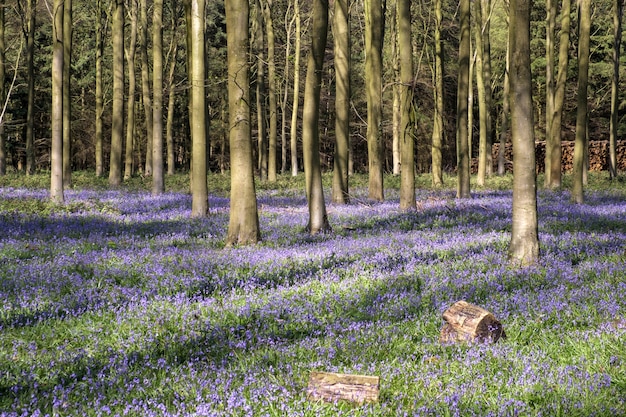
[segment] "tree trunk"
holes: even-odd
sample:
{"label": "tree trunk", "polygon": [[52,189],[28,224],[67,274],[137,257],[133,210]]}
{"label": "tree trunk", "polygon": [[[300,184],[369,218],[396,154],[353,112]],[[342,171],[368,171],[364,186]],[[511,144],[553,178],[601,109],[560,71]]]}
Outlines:
{"label": "tree trunk", "polygon": [[573,162],[573,185],[571,199],[575,202],[581,204],[584,202],[583,188],[583,178],[585,166],[585,156],[587,145],[588,111],[588,97],[587,99],[590,45],[590,12],[591,0],[580,0],[578,48],[578,80],[577,103],[576,133]]}
{"label": "tree trunk", "polygon": [[492,77],[491,50],[490,27],[492,12],[491,7],[491,0],[481,0],[481,4],[483,12],[483,28],[482,32],[483,38],[483,73],[485,89],[486,123],[486,164],[485,171],[487,178],[493,174],[493,160],[492,156],[493,136],[494,131],[492,114],[493,108]]}
{"label": "tree trunk", "polygon": [[350,26],[350,16],[348,0],[335,0],[334,7],[334,32],[336,89],[335,106],[335,145],[332,199],[335,203],[345,204],[349,202],[348,183],[348,167],[350,111]]}
{"label": "tree trunk", "polygon": [[[26,175],[32,175],[35,170],[34,132],[34,127],[35,109],[34,105],[35,93],[34,66],[34,52],[35,22],[36,4],[35,0],[29,0],[27,14],[27,29],[28,31],[26,52],[27,80],[27,108],[25,140],[26,150]],[[64,42],[61,38],[60,43]]]}
{"label": "tree trunk", "polygon": [[126,54],[128,71],[128,88],[127,109],[126,132],[124,180],[129,179],[133,173],[133,155],[134,145],[135,123],[135,91],[136,87],[135,58],[137,31],[137,2],[134,0],[130,0],[131,9],[129,14],[130,22],[130,31],[131,29],[129,44]]}
{"label": "tree trunk", "polygon": [[384,201],[383,182],[383,153],[382,130],[382,50],[384,34],[384,20],[383,5],[381,0],[364,0],[365,14],[365,78],[367,102],[367,118],[368,168],[369,174],[368,195],[371,200]]}
{"label": "tree trunk", "polygon": [[267,36],[267,46],[268,54],[267,58],[268,64],[268,84],[269,106],[269,125],[268,148],[268,160],[267,177],[268,181],[273,182],[277,181],[277,102],[275,51],[275,35],[271,10],[272,4],[272,0],[265,0],[264,5],[264,18]]}
{"label": "tree trunk", "polygon": [[102,11],[103,12],[102,0],[97,0],[96,32],[96,51],[95,74],[95,152],[96,176],[101,177],[104,173],[103,148],[103,115],[104,111],[103,82],[102,64],[104,47],[103,38]]}
{"label": "tree trunk", "polygon": [[153,116],[152,101],[150,87],[151,82],[149,69],[148,56],[148,28],[147,5],[147,0],[140,0],[140,23],[141,29],[139,32],[140,54],[140,58],[142,85],[142,99],[144,111],[146,127],[146,138],[145,175],[152,176],[152,153],[153,131]]}
{"label": "tree trunk", "polygon": [[400,134],[401,164],[400,205],[401,210],[416,209],[414,140],[411,118],[411,113],[413,109],[413,94],[414,82],[411,34],[411,15],[410,0],[397,0],[397,18],[399,49],[400,71],[400,97],[401,111]]}
{"label": "tree trunk", "polygon": [[153,92],[153,128],[152,161],[152,195],[161,195],[164,191],[164,167],[163,144],[163,38],[163,30],[162,26],[163,10],[163,0],[155,0],[153,5],[154,9],[153,18]]}
{"label": "tree trunk", "polygon": [[443,123],[444,102],[443,99],[444,95],[443,78],[443,51],[441,37],[441,29],[442,19],[441,0],[435,0],[435,24],[434,39],[435,47],[434,90],[434,101],[435,101],[431,152],[432,164],[432,186],[439,187],[443,185],[443,176],[442,151],[444,130]]}
{"label": "tree trunk", "polygon": [[205,44],[204,40],[205,12],[205,0],[191,0],[191,15],[189,30],[191,41],[191,84],[192,90],[191,95],[192,101],[191,105],[193,117],[192,122],[192,167],[191,171],[192,217],[206,217],[209,211],[208,200],[206,146],[207,131],[204,117],[206,104],[205,93]]}
{"label": "tree trunk", "polygon": [[260,235],[254,178],[250,115],[249,68],[248,53],[249,41],[248,37],[249,11],[248,0],[225,0],[228,52],[228,80],[229,132],[231,167],[231,200],[230,217],[226,245],[243,244],[254,244],[260,239]]}
{"label": "tree trunk", "polygon": [[[167,170],[167,175],[175,175],[175,169],[174,128],[175,97],[175,73],[177,60],[178,44],[178,40],[175,32],[172,33],[171,58],[168,79],[168,99],[166,125],[166,136]],[[171,27],[175,27],[177,23],[176,13],[172,17]],[[176,9],[175,5],[172,5],[174,9]]]}
{"label": "tree trunk", "polygon": [[109,184],[114,187],[120,186],[122,179],[122,142],[124,126],[123,127],[124,73],[124,0],[115,0],[114,8],[112,34],[113,54],[113,80],[112,117],[112,126],[110,160]]}
{"label": "tree trunk", "polygon": [[323,192],[319,151],[319,123],[321,82],[328,27],[328,0],[314,0],[311,33],[311,47],[308,58],[303,109],[303,151],[306,191],[309,213],[309,219],[307,227],[307,231],[312,235],[330,230],[326,209]]}
{"label": "tree trunk", "polygon": [[[286,131],[287,127],[287,116],[288,118],[287,110],[289,95],[290,64],[291,58],[291,39],[292,29],[295,22],[295,15],[287,22],[287,18],[285,18],[285,34],[286,38],[285,43],[285,54],[284,77],[283,98],[281,104],[281,173],[286,173],[287,169],[287,135]],[[288,8],[288,12],[290,8],[290,4]]]}
{"label": "tree trunk", "polygon": [[511,261],[521,265],[528,265],[536,262],[539,256],[535,162],[534,124],[533,115],[531,70],[530,63],[530,0],[512,0],[510,4],[511,18],[509,33],[511,60],[511,72],[510,76],[511,88],[511,127],[513,147],[513,168],[514,172],[511,240],[509,248],[509,257]]}
{"label": "tree trunk", "polygon": [[616,144],[618,136],[618,129],[619,125],[618,121],[619,109],[619,77],[621,49],[622,25],[623,10],[624,0],[613,0],[613,22],[614,26],[613,49],[613,69],[611,99],[611,107],[610,130],[608,163],[610,179],[617,179],[617,159]]}
{"label": "tree trunk", "polygon": [[468,100],[470,80],[469,74],[470,70],[470,0],[460,0],[460,17],[459,66],[457,102],[457,124],[456,128],[457,142],[457,174],[458,178],[457,193],[457,198],[470,198],[470,152],[468,140]]}
{"label": "tree trunk", "polygon": [[293,105],[290,132],[291,173],[293,177],[297,176],[299,169],[298,164],[297,131],[298,111],[299,107],[300,75],[301,41],[301,20],[299,4],[300,0],[294,0],[294,13],[296,25],[295,36],[295,43],[294,48],[295,52],[294,65],[294,78]]}
{"label": "tree trunk", "polygon": [[400,90],[401,90],[399,54],[398,52],[399,46],[397,22],[398,18],[397,13],[398,13],[397,6],[394,1],[391,11],[390,21],[392,22],[391,27],[390,41],[391,45],[391,65],[393,77],[393,82],[392,93],[393,97],[392,102],[392,163],[394,176],[400,175],[401,171],[401,150],[400,135],[401,113],[401,107]]}
{"label": "tree trunk", "polygon": [[5,50],[6,47],[5,42],[5,0],[0,0],[0,107],[0,154],[0,176],[6,175],[6,145],[5,132],[4,115],[5,103],[8,97],[5,81],[5,59],[6,61]]}
{"label": "tree trunk", "polygon": [[488,123],[487,119],[488,111],[486,101],[486,90],[484,68],[484,56],[483,29],[484,21],[481,1],[474,1],[475,19],[475,24],[476,60],[476,78],[478,99],[479,115],[479,134],[478,159],[477,186],[484,186],[486,177],[487,163],[487,127]]}
{"label": "tree trunk", "polygon": [[[509,75],[510,67],[510,50],[509,52],[510,43],[507,38],[507,46],[504,78],[503,83],[503,100],[500,129],[500,140],[498,158],[498,175],[502,176],[506,174],[505,157],[505,153],[509,123],[510,103],[509,99],[510,95],[510,79]],[[510,28],[508,32],[508,36],[510,36]]]}
{"label": "tree trunk", "polygon": [[553,138],[550,134],[554,117],[554,106],[555,90],[554,69],[555,59],[554,55],[555,49],[555,41],[554,43],[556,21],[557,5],[557,0],[546,0],[546,74],[546,132],[545,161],[545,172],[544,187],[549,188],[551,171],[551,153],[553,146],[551,142]]}
{"label": "tree trunk", "polygon": [[257,121],[258,143],[258,167],[260,175],[260,179],[263,181],[267,180],[268,158],[268,139],[266,125],[266,95],[265,74],[264,31],[262,7],[260,0],[256,0],[256,19],[254,22],[254,47],[257,56],[256,87],[256,101]]}
{"label": "tree trunk", "polygon": [[71,188],[72,184],[71,171],[72,173],[71,160],[72,157],[71,152],[71,118],[72,107],[71,100],[71,69],[73,28],[72,13],[72,0],[64,0],[64,42],[64,57],[63,80],[63,168],[63,178],[64,188]]}
{"label": "tree trunk", "polygon": [[561,25],[559,45],[558,67],[555,88],[553,108],[554,116],[551,121],[550,139],[547,141],[546,146],[550,146],[550,150],[546,152],[550,157],[549,169],[550,169],[548,188],[557,188],[561,186],[562,176],[561,157],[562,159],[561,138],[561,130],[562,118],[565,94],[565,86],[567,79],[568,62],[569,58],[570,28],[571,19],[570,18],[571,0],[562,0]]}
{"label": "tree trunk", "polygon": [[53,7],[53,32],[52,36],[53,44],[52,69],[52,86],[51,131],[52,140],[51,157],[51,174],[50,197],[51,201],[60,204],[64,203],[63,178],[63,67],[64,63],[63,32],[64,11],[63,0],[55,0]]}

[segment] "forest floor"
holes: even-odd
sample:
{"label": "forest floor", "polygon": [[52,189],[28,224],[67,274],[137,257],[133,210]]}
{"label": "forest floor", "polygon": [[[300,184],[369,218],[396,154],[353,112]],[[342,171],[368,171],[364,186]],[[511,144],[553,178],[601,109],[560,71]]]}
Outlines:
{"label": "forest floor", "polygon": [[[187,175],[168,177],[165,194],[155,197],[149,193],[149,179],[134,178],[119,190],[106,190],[106,180],[78,172],[62,206],[49,203],[47,175],[0,177],[0,416],[414,416],[626,416],[626,183],[623,178],[610,184],[605,173],[591,174],[585,204],[570,203],[567,175],[564,190],[538,191],[540,262],[522,269],[506,260],[511,228],[511,176],[490,179],[486,188],[473,188],[472,199],[455,199],[454,177],[448,177],[444,189],[431,189],[429,176],[418,177],[417,211],[399,211],[398,178],[387,177],[386,202],[368,202],[364,176],[353,177],[351,205],[327,204],[332,233],[312,237],[304,232],[308,214],[301,178],[281,177],[277,184],[257,184],[262,242],[254,246],[224,248],[229,206],[227,176],[210,175],[210,217],[192,220]],[[441,344],[442,311],[460,299],[488,309],[501,321],[508,336],[494,344]],[[380,398],[372,404],[328,403],[307,399],[306,388],[312,370],[379,376]]]}

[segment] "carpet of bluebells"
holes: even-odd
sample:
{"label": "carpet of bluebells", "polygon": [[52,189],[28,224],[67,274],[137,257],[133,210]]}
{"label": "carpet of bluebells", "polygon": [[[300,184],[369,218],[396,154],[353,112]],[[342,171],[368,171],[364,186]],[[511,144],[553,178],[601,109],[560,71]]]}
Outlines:
{"label": "carpet of bluebells", "polygon": [[[263,191],[258,199],[263,242],[251,247],[224,248],[229,199],[211,196],[209,218],[190,219],[191,197],[183,193],[167,193],[157,198],[139,191],[66,191],[66,205],[50,205],[46,191],[0,187],[0,416],[530,416],[626,416],[626,195],[614,192],[589,192],[584,205],[571,205],[567,191],[539,192],[541,262],[523,269],[507,262],[512,200],[511,191],[477,191],[470,200],[456,200],[452,191],[417,191],[418,210],[400,212],[397,195],[390,190],[384,203],[370,203],[357,191],[350,206],[327,205],[333,232],[313,237],[304,233],[308,212],[301,192]],[[502,322],[508,337],[492,345],[440,344],[441,312],[460,298],[488,309]],[[358,406],[342,403],[331,404],[307,400],[306,389],[310,370],[376,375],[381,379],[379,403]]]}

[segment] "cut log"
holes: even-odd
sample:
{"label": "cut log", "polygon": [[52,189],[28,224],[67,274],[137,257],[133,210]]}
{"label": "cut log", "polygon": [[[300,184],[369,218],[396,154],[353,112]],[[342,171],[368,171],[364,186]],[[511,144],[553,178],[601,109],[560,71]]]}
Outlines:
{"label": "cut log", "polygon": [[480,307],[461,300],[455,303],[451,306],[443,313],[443,317],[446,322],[440,332],[440,342],[447,343],[460,341],[475,342],[488,342],[495,343],[502,337],[506,337],[502,324],[488,311]]}
{"label": "cut log", "polygon": [[307,389],[307,395],[309,399],[320,400],[330,402],[345,401],[359,405],[378,401],[380,380],[378,376],[357,375],[321,372],[312,371],[310,375],[309,382]]}

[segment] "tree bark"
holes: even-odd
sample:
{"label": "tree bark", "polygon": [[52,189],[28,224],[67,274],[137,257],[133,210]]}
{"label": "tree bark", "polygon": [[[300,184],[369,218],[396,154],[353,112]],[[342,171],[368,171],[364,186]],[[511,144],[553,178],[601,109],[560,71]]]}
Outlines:
{"label": "tree bark", "polygon": [[554,43],[556,21],[557,5],[557,0],[546,0],[546,74],[546,134],[545,161],[545,172],[544,187],[549,188],[551,172],[551,152],[553,148],[551,142],[553,138],[550,134],[554,117],[555,82],[554,77],[555,53],[555,41]]}
{"label": "tree bark", "polygon": [[371,200],[384,201],[383,180],[383,154],[382,131],[382,50],[384,34],[384,14],[382,0],[364,0],[365,14],[365,78],[367,102],[367,120],[368,168],[369,174],[368,195]]}
{"label": "tree bark", "polygon": [[263,17],[261,2],[260,0],[256,0],[255,4],[256,10],[256,19],[253,24],[254,32],[254,48],[256,52],[257,71],[256,72],[256,105],[257,121],[258,143],[258,167],[260,175],[260,179],[263,181],[267,180],[268,168],[268,139],[266,125],[266,100],[267,96],[265,80],[265,47]]}
{"label": "tree bark", "polygon": [[590,43],[590,0],[580,0],[578,48],[578,79],[576,133],[573,162],[573,185],[571,198],[573,202],[581,204],[584,202],[583,185],[583,178],[585,167],[585,157],[587,145],[588,113],[588,79],[589,65]]}
{"label": "tree bark", "polygon": [[619,125],[618,121],[619,105],[619,86],[620,76],[619,72],[620,68],[621,45],[622,31],[623,5],[624,6],[623,0],[613,0],[613,27],[614,31],[613,44],[613,74],[612,79],[611,102],[610,134],[609,143],[609,154],[608,158],[609,174],[611,179],[617,179],[617,154],[616,147],[618,135],[618,129]]}
{"label": "tree bark", "polygon": [[272,0],[264,0],[264,18],[267,36],[267,43],[268,81],[269,111],[268,159],[267,176],[268,181],[273,182],[277,180],[277,112],[278,108],[277,103],[277,99],[275,53],[275,40],[274,25],[272,17]]}
{"label": "tree bark", "polygon": [[131,9],[129,14],[130,22],[130,34],[129,45],[126,53],[128,72],[128,89],[127,108],[126,131],[125,159],[124,176],[125,180],[130,178],[133,173],[133,157],[135,129],[135,94],[136,84],[135,57],[137,34],[137,4],[136,0],[130,0]]}
{"label": "tree bark", "polygon": [[306,230],[312,235],[330,230],[323,193],[319,151],[319,128],[320,96],[322,73],[327,36],[328,24],[328,0],[314,0],[311,33],[311,47],[308,57],[303,110],[303,153],[306,191],[309,214],[309,219]]}
{"label": "tree bark", "polygon": [[[35,170],[34,132],[34,126],[35,110],[34,103],[35,95],[34,62],[34,51],[35,45],[34,41],[35,33],[35,12],[36,4],[35,0],[29,0],[27,14],[27,44],[26,48],[27,84],[27,107],[25,141],[26,149],[26,175],[32,175]],[[62,34],[63,28],[58,33]]]}
{"label": "tree bark", "polygon": [[[175,72],[177,65],[178,42],[177,31],[172,33],[170,48],[171,53],[170,66],[168,76],[168,100],[166,122],[166,137],[167,171],[168,175],[175,175],[175,160],[174,137],[174,124],[175,100],[176,96],[175,91]],[[175,27],[178,23],[178,8],[176,4],[176,0],[172,0],[172,10],[174,10],[171,17],[171,27]]]}
{"label": "tree bark", "polygon": [[146,176],[152,176],[152,152],[153,130],[153,113],[150,86],[151,81],[148,60],[148,29],[147,6],[147,0],[140,0],[140,24],[141,30],[139,31],[140,57],[142,85],[142,97],[146,127],[146,146],[145,169],[144,171]]}
{"label": "tree bark", "polygon": [[64,54],[63,43],[64,19],[63,0],[55,0],[53,6],[53,32],[52,37],[53,45],[52,68],[52,86],[51,131],[52,138],[51,159],[51,171],[50,198],[52,202],[61,204],[64,202],[63,179],[63,68]]}
{"label": "tree bark", "polygon": [[415,178],[415,163],[413,131],[411,120],[411,113],[413,109],[413,93],[414,83],[412,47],[411,36],[411,15],[410,0],[397,0],[397,18],[399,49],[400,71],[400,104],[401,108],[400,133],[401,165],[400,204],[400,210],[416,209]]}
{"label": "tree bark", "polygon": [[249,11],[248,0],[225,0],[226,12],[228,55],[228,89],[229,111],[229,137],[231,152],[231,200],[230,217],[226,245],[243,244],[255,244],[260,238],[260,234],[256,195],[255,191],[250,116],[249,68],[248,53],[249,41],[248,37]]}
{"label": "tree bark", "polygon": [[206,142],[207,135],[206,124],[204,117],[206,104],[205,93],[205,44],[204,40],[205,12],[205,0],[191,0],[191,11],[189,32],[191,40],[191,87],[192,129],[191,133],[192,139],[192,167],[191,171],[192,217],[205,217],[209,212],[207,179]]}
{"label": "tree bark", "polygon": [[152,156],[152,195],[161,195],[164,191],[164,167],[163,144],[163,38],[163,0],[155,0],[153,6],[154,10],[153,17],[153,81],[153,133]]}
{"label": "tree bark", "polygon": [[113,187],[117,187],[121,185],[122,177],[122,145],[124,125],[123,127],[124,73],[124,0],[115,0],[114,8],[112,34],[113,54],[113,77],[112,124],[109,181],[109,185]]}
{"label": "tree bark", "polygon": [[[498,175],[502,176],[506,173],[505,158],[505,153],[509,123],[510,103],[509,99],[510,95],[510,79],[509,75],[510,67],[510,50],[509,52],[510,43],[507,38],[507,46],[505,68],[505,72],[503,82],[503,100],[500,129],[500,140],[498,158]],[[509,31],[507,36],[510,36],[510,29]]]}
{"label": "tree bark", "polygon": [[435,103],[433,121],[432,145],[431,149],[432,167],[432,186],[439,187],[443,185],[443,176],[442,151],[444,130],[443,123],[443,119],[444,103],[443,98],[444,94],[443,79],[443,51],[441,37],[441,29],[442,19],[441,0],[435,0],[435,20],[434,39],[435,47],[434,90],[434,99]]}
{"label": "tree bark", "polygon": [[474,2],[475,18],[476,21],[474,26],[476,49],[476,65],[475,69],[478,99],[479,115],[479,133],[478,156],[478,168],[476,180],[478,186],[484,186],[486,177],[487,163],[487,155],[488,151],[487,146],[487,119],[488,111],[486,101],[486,90],[484,70],[484,58],[483,27],[484,23],[482,5],[480,0]]}
{"label": "tree bark", "polygon": [[72,184],[71,147],[72,143],[71,126],[72,114],[71,91],[71,70],[72,48],[73,28],[72,7],[72,0],[64,0],[64,41],[63,39],[64,51],[63,84],[63,178],[64,188],[71,188]]}
{"label": "tree bark", "polygon": [[294,48],[295,52],[294,65],[294,79],[293,83],[294,87],[293,96],[293,105],[290,132],[291,173],[293,177],[297,176],[299,170],[298,163],[297,128],[300,88],[300,70],[301,48],[301,17],[299,4],[300,0],[294,0],[294,13],[296,25],[295,34],[295,43]]}
{"label": "tree bark", "polygon": [[341,204],[349,203],[348,178],[348,167],[350,111],[350,29],[350,16],[348,0],[335,0],[334,9],[334,32],[336,89],[335,106],[335,145],[332,197],[333,202]]}
{"label": "tree bark", "polygon": [[5,43],[5,26],[6,22],[5,17],[5,0],[0,0],[0,105],[2,109],[0,117],[0,176],[6,175],[6,139],[5,134],[4,111],[5,102],[7,98],[7,91],[5,81],[5,62],[6,58],[5,51],[6,46]]}
{"label": "tree bark", "polygon": [[103,81],[102,65],[104,45],[103,40],[103,34],[102,15],[103,9],[102,0],[97,0],[96,7],[96,39],[95,86],[95,152],[96,176],[101,177],[104,173],[103,148],[103,122],[104,104]]}
{"label": "tree bark", "polygon": [[457,174],[458,178],[457,191],[457,198],[470,198],[470,152],[468,140],[468,100],[470,80],[469,74],[470,70],[470,0],[460,0],[460,15],[459,67],[457,99],[457,124],[456,128],[457,142]]}
{"label": "tree bark", "polygon": [[511,59],[511,71],[510,75],[511,89],[510,101],[511,105],[511,127],[513,146],[513,167],[514,173],[511,241],[509,248],[509,257],[512,262],[521,265],[531,265],[539,258],[535,160],[534,124],[533,115],[531,69],[530,66],[530,0],[510,0],[511,20],[509,35]]}

